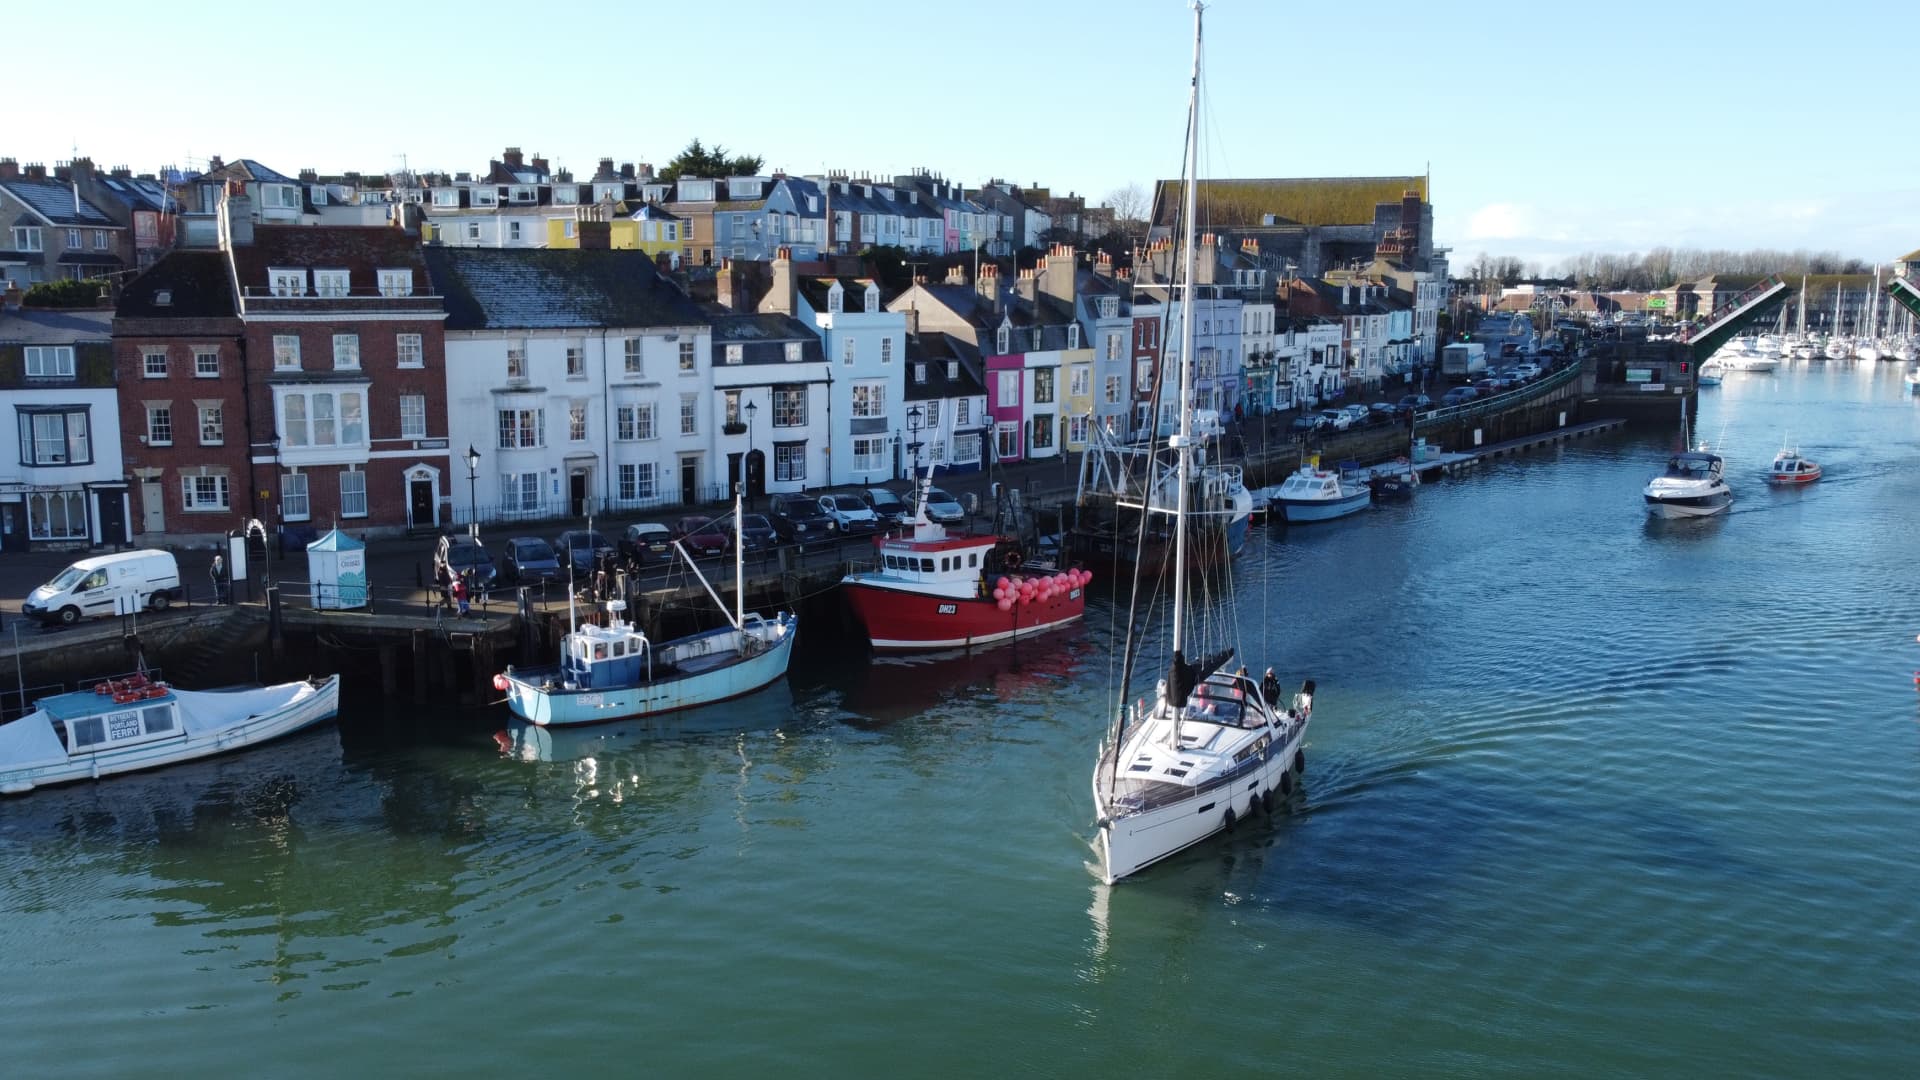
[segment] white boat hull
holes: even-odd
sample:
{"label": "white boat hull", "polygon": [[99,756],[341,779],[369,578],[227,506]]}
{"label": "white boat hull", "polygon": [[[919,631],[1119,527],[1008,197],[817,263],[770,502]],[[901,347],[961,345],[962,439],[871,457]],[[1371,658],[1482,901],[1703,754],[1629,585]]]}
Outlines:
{"label": "white boat hull", "polygon": [[1660,518],[1671,519],[1712,516],[1724,512],[1730,508],[1732,501],[1731,492],[1722,492],[1714,495],[1677,498],[1659,498],[1650,495],[1646,497],[1647,508],[1650,515]]}
{"label": "white boat hull", "polygon": [[[1116,814],[1100,823],[1098,838],[1102,880],[1110,885],[1250,819],[1263,806],[1263,794],[1271,792],[1278,798],[1291,794],[1298,771],[1292,767],[1302,749],[1307,723],[1293,724],[1290,737],[1271,743],[1255,767],[1178,801],[1163,804],[1134,813]],[[1095,780],[1096,806],[1101,798],[1099,777]]]}
{"label": "white boat hull", "polygon": [[[256,689],[228,691],[173,691],[182,712],[181,732],[175,737],[116,748],[74,752],[63,761],[45,761],[14,768],[0,767],[0,794],[19,794],[40,787],[162,767],[231,752],[264,743],[336,717],[340,677],[336,674],[317,684],[303,682]],[[223,709],[245,710],[245,716],[229,721],[206,723],[204,718]],[[9,725],[39,723],[38,714],[31,714]]]}
{"label": "white boat hull", "polygon": [[1343,494],[1339,499],[1309,500],[1276,497],[1271,501],[1272,511],[1288,524],[1332,520],[1358,512],[1367,508],[1371,501],[1371,490],[1362,486],[1358,491]]}

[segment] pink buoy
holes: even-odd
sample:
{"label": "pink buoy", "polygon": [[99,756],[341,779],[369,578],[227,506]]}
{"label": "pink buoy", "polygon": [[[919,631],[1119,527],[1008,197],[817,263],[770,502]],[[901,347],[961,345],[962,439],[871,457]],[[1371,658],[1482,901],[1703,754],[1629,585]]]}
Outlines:
{"label": "pink buoy", "polygon": [[1002,612],[1008,612],[1012,610],[1014,603],[1010,598],[1002,597],[996,601],[997,608]]}

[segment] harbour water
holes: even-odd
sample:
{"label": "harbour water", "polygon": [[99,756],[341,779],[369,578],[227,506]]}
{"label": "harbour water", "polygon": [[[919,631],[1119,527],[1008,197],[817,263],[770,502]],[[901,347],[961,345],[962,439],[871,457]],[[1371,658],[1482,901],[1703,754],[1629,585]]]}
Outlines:
{"label": "harbour water", "polygon": [[[1727,456],[1737,503],[1722,519],[1653,524],[1638,497],[1673,436],[1645,431],[1574,442],[1424,488],[1411,504],[1255,539],[1234,568],[1249,663],[1320,681],[1304,794],[1270,827],[1261,821],[1109,890],[1088,874],[1089,770],[1106,714],[1120,627],[1109,603],[1045,647],[873,665],[803,631],[791,686],[663,727],[523,733],[505,754],[494,742],[506,714],[419,719],[396,734],[362,716],[240,757],[0,802],[0,990],[11,1075],[367,1074],[940,1075],[1900,1075],[1920,1066],[1920,857],[1919,645],[1920,405],[1903,396],[1898,369],[1830,367],[1732,377],[1703,395],[1697,431]],[[1827,470],[1808,490],[1769,491],[1759,474],[1787,438]]]}

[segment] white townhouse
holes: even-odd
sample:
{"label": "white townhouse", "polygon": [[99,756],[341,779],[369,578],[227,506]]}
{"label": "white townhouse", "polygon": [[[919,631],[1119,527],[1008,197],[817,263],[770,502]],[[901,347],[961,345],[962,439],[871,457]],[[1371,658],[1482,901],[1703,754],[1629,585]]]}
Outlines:
{"label": "white townhouse", "polygon": [[822,354],[820,338],[812,327],[789,314],[737,313],[712,316],[712,377],[714,392],[709,407],[709,420],[715,433],[715,460],[725,468],[729,493],[743,482],[748,503],[768,493],[794,493],[826,483],[828,464],[830,369]]}
{"label": "white townhouse", "polygon": [[425,252],[436,289],[446,297],[447,396],[450,438],[458,460],[471,447],[481,459],[472,481],[482,520],[578,518],[597,511],[696,503],[725,497],[729,483],[725,459],[715,459],[711,319],[657,271],[647,252],[626,250],[495,250],[428,247]]}
{"label": "white townhouse", "polygon": [[[118,398],[112,352],[112,311],[0,309],[0,400],[17,437],[18,453],[0,457],[0,553],[44,547],[65,549],[130,543],[128,493],[121,452]],[[21,294],[9,292],[9,305]]]}

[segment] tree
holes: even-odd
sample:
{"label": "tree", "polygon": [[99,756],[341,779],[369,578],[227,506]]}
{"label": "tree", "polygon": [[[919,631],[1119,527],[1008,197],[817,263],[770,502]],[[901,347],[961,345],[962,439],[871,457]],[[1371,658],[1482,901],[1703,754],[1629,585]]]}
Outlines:
{"label": "tree", "polygon": [[870,273],[880,285],[886,295],[896,294],[906,289],[912,284],[910,271],[907,264],[907,251],[898,245],[875,245],[865,249],[862,254]]}
{"label": "tree", "polygon": [[748,155],[729,156],[723,145],[715,144],[710,150],[696,137],[659,173],[660,180],[670,183],[682,177],[705,178],[718,178],[757,175],[764,163],[764,157]]}
{"label": "tree", "polygon": [[88,308],[100,306],[102,294],[108,283],[102,279],[77,280],[72,278],[34,284],[27,291],[23,299],[23,305],[44,308]]}
{"label": "tree", "polygon": [[1150,209],[1145,191],[1139,183],[1131,182],[1126,185],[1109,192],[1103,200],[1102,205],[1114,210],[1115,230],[1128,240],[1133,240],[1143,237],[1146,231],[1146,216]]}

